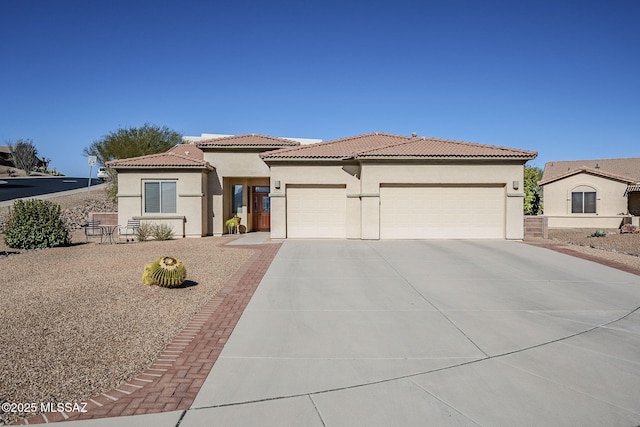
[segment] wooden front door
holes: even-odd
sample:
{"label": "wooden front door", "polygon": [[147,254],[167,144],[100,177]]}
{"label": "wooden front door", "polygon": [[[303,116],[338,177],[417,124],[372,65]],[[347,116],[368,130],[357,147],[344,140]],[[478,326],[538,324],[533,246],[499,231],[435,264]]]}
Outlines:
{"label": "wooden front door", "polygon": [[270,198],[268,192],[254,192],[253,196],[254,206],[254,226],[257,231],[270,231]]}

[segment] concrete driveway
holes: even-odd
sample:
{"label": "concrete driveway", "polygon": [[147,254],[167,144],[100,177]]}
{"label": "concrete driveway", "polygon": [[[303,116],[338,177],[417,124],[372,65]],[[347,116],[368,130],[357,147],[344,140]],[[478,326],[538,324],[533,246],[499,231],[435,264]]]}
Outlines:
{"label": "concrete driveway", "polygon": [[285,242],[258,288],[190,410],[185,414],[180,426],[218,425],[383,426],[468,425],[497,426],[530,425],[633,426],[640,425],[640,312],[640,277],[516,241],[292,241]]}

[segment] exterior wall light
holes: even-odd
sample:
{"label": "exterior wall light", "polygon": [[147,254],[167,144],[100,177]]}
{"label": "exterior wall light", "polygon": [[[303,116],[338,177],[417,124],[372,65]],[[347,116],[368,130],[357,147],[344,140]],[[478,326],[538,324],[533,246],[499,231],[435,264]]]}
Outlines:
{"label": "exterior wall light", "polygon": [[275,189],[279,189],[281,188],[281,184],[280,180],[276,180],[274,183],[275,187]]}
{"label": "exterior wall light", "polygon": [[514,190],[518,190],[519,188],[519,181],[515,180],[517,181],[513,181],[512,185]]}

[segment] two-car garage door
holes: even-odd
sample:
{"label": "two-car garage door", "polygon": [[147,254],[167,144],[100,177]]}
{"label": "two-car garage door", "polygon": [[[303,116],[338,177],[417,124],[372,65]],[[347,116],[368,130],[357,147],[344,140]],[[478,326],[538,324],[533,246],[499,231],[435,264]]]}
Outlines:
{"label": "two-car garage door", "polygon": [[381,186],[380,191],[380,239],[386,239],[475,238],[503,238],[505,222],[505,201],[504,186],[442,185],[438,186]]}
{"label": "two-car garage door", "polygon": [[[380,190],[379,226],[381,239],[485,238],[504,238],[505,220],[505,189],[503,185],[490,186],[464,185],[386,185],[381,185]],[[347,205],[346,188],[342,186],[295,186],[286,188],[286,210],[287,238],[346,238],[347,222]],[[372,215],[362,215],[370,219]]]}

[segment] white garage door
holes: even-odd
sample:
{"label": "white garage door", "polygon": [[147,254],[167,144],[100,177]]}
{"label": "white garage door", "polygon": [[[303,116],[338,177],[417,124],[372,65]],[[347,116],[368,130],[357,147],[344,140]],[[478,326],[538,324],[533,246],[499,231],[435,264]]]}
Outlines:
{"label": "white garage door", "polygon": [[380,190],[380,238],[385,239],[474,238],[504,238],[505,206],[504,186],[436,186],[412,187],[382,186]]}
{"label": "white garage door", "polygon": [[287,215],[287,237],[294,238],[346,238],[346,187],[287,187],[286,193]]}

